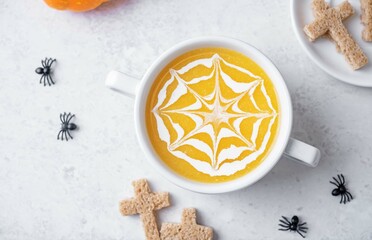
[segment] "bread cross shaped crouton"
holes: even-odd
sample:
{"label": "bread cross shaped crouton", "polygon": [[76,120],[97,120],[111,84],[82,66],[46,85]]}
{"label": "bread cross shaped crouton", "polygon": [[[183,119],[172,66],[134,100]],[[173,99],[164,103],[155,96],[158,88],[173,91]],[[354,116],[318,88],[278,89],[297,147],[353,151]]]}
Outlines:
{"label": "bread cross shaped crouton", "polygon": [[146,239],[149,240],[160,240],[155,211],[161,209],[170,205],[168,193],[152,193],[147,182],[145,179],[140,179],[132,183],[135,193],[135,197],[130,199],[121,201],[120,204],[120,212],[125,216],[130,215],[139,214],[145,231]]}
{"label": "bread cross shaped crouton", "polygon": [[[367,57],[359,46],[350,35],[348,31],[342,22],[342,16],[339,10],[341,6],[340,4],[339,9],[335,8],[329,8],[321,12],[321,14],[317,14],[316,18],[313,22],[309,24],[304,27],[304,31],[310,40],[313,41],[320,37],[328,32],[331,38],[335,41],[339,48],[341,52],[345,57],[346,61],[350,64],[353,69],[356,70],[364,66],[368,63]],[[343,7],[352,8],[350,4],[346,1]],[[324,2],[323,6],[326,6],[324,0],[321,0]]]}
{"label": "bread cross shaped crouton", "polygon": [[[315,17],[320,17],[323,13],[323,12],[327,10],[332,7],[329,4],[323,0],[313,0],[312,3],[312,7],[313,13]],[[341,14],[340,15],[343,22],[345,20],[354,14],[354,10],[352,6],[346,1],[336,7],[337,11]],[[331,40],[333,41],[332,37],[330,36],[328,32],[324,35],[327,37]],[[337,51],[339,52],[341,51],[339,46],[335,42]]]}
{"label": "bread cross shaped crouton", "polygon": [[196,209],[193,208],[183,209],[181,224],[167,223],[163,223],[160,232],[161,236],[161,240],[211,240],[213,237],[213,232],[212,228],[203,226],[196,223]]}
{"label": "bread cross shaped crouton", "polygon": [[362,12],[361,19],[365,27],[362,33],[362,36],[365,41],[372,41],[372,0],[361,0],[361,8]]}
{"label": "bread cross shaped crouton", "polygon": [[[325,11],[331,8],[331,7],[328,3],[323,0],[313,0],[312,2],[312,6],[313,12],[315,17],[321,17],[324,12]],[[346,1],[344,1],[339,5],[334,8],[340,13],[341,19],[342,21],[346,19],[354,14],[354,10],[350,3]]]}

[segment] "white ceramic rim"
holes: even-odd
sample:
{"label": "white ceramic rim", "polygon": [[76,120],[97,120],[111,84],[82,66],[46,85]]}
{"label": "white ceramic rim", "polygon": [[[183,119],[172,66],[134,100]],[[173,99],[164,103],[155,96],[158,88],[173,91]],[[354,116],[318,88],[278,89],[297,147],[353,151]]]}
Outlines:
{"label": "white ceramic rim", "polygon": [[[180,43],[171,48],[160,56],[149,68],[140,82],[136,93],[134,114],[136,131],[138,139],[147,159],[155,169],[171,182],[183,188],[196,192],[213,194],[214,193],[224,193],[240,189],[251,185],[259,180],[267,174],[276,164],[282,155],[289,139],[292,125],[292,105],[289,93],[281,74],[272,62],[258,50],[252,46],[242,41],[224,37],[201,37],[188,40]],[[280,112],[280,127],[274,144],[269,154],[261,164],[248,174],[237,179],[231,181],[220,183],[203,183],[194,181],[186,178],[176,173],[172,170],[160,159],[153,148],[147,135],[147,131],[145,121],[145,109],[148,92],[152,85],[153,81],[162,69],[173,59],[182,54],[191,50],[205,47],[221,47],[235,50],[248,56],[262,67],[270,77],[276,89],[279,100]]]}
{"label": "white ceramic rim", "polygon": [[303,37],[303,26],[299,26],[299,21],[297,21],[296,12],[296,8],[297,4],[301,4],[301,0],[290,0],[290,13],[291,17],[292,25],[295,35],[301,46],[312,61],[320,68],[328,74],[341,81],[355,86],[366,87],[372,87],[372,81],[354,81],[350,79],[346,76],[341,73],[336,71],[331,68],[327,67],[329,65],[323,64],[322,63],[322,59],[311,51],[311,47],[307,44],[306,43],[307,39]]}

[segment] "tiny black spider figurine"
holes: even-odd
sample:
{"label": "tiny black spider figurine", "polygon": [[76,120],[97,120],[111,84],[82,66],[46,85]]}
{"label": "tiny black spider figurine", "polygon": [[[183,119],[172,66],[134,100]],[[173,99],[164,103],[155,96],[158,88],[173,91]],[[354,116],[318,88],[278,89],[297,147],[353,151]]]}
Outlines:
{"label": "tiny black spider figurine", "polygon": [[50,87],[53,84],[55,84],[51,76],[51,68],[52,64],[56,61],[56,59],[48,58],[50,59],[45,58],[45,60],[41,60],[42,66],[43,67],[38,67],[35,71],[37,74],[42,75],[40,79],[40,84],[43,83],[45,87],[47,82]]}
{"label": "tiny black spider figurine", "polygon": [[341,196],[340,204],[343,202],[345,204],[353,199],[352,195],[348,192],[345,186],[345,179],[343,175],[341,175],[343,174],[337,175],[337,180],[334,176],[333,179],[335,182],[331,181],[329,182],[337,187],[338,188],[333,189],[332,194],[334,196],[342,195]]}
{"label": "tiny black spider figurine", "polygon": [[304,238],[306,237],[302,234],[304,233],[307,233],[307,229],[309,229],[303,225],[306,225],[306,222],[299,224],[299,219],[297,216],[293,216],[290,222],[286,217],[282,216],[283,219],[278,220],[280,221],[279,226],[283,228],[279,228],[278,230],[283,231],[294,231],[296,232]]}
{"label": "tiny black spider figurine", "polygon": [[58,134],[57,137],[58,141],[61,137],[62,142],[63,141],[65,137],[66,141],[68,141],[68,135],[72,140],[73,138],[69,131],[75,130],[77,128],[76,124],[72,123],[70,123],[71,119],[76,115],[69,113],[68,114],[64,113],[63,116],[61,113],[60,115],[61,125],[61,129]]}

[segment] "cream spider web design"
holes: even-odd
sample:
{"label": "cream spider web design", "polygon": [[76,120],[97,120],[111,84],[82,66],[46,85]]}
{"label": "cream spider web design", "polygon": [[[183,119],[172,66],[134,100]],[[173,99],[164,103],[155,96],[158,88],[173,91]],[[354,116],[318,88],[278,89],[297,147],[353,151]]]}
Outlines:
{"label": "cream spider web design", "polygon": [[[264,80],[260,77],[243,68],[230,63],[223,59],[217,53],[210,58],[206,58],[193,61],[177,70],[169,69],[170,77],[165,83],[158,95],[157,102],[152,111],[155,117],[157,130],[160,139],[166,143],[169,152],[178,158],[188,162],[197,170],[211,176],[227,176],[245,168],[248,164],[256,159],[265,152],[267,144],[271,136],[271,129],[277,117],[277,113],[273,107],[264,85]],[[195,158],[186,151],[179,150],[184,146],[188,146],[201,152],[208,156],[208,161]],[[192,121],[192,130],[187,132],[181,124],[174,120],[175,115],[181,115]],[[195,71],[199,66],[209,70],[208,74],[189,79],[182,78],[190,71]],[[236,81],[222,70],[222,66],[238,72],[246,81]],[[202,83],[214,84],[214,90],[210,93],[203,92],[195,86]],[[249,138],[245,133],[245,129],[241,127],[248,118],[252,123],[252,128]],[[257,145],[258,133],[264,120],[267,128],[263,138]],[[242,110],[240,104],[243,98],[248,99],[252,111]],[[264,97],[265,103],[264,107],[258,104],[254,96],[257,91]],[[225,86],[233,93],[233,97],[227,98],[221,90]],[[185,98],[193,99],[193,103],[187,106],[175,107],[183,102]],[[226,147],[226,141],[229,137],[236,140],[240,144],[231,144]],[[198,136],[202,134],[209,136],[208,141],[203,140]],[[177,135],[176,139],[171,137],[171,131]]]}

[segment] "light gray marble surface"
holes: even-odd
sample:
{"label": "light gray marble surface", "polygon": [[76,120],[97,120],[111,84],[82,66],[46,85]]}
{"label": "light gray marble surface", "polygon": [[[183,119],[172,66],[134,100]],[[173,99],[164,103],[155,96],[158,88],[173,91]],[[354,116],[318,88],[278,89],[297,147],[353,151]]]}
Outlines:
{"label": "light gray marble surface", "polygon": [[[214,227],[217,240],[254,239],[302,239],[298,234],[277,231],[277,223],[281,215],[289,216],[296,214],[309,223],[308,239],[372,239],[372,104],[372,90],[350,86],[333,79],[316,67],[301,49],[291,28],[288,0],[266,0],[258,1],[236,0],[114,0],[95,11],[81,14],[55,11],[49,8],[40,0],[18,0],[14,1],[0,1],[0,228],[0,239],[9,240],[116,239],[135,240],[145,238],[138,217],[122,217],[118,210],[118,202],[133,195],[130,183],[134,179],[146,177],[151,181],[153,190],[171,192],[172,206],[158,213],[161,221],[179,222],[183,207],[197,207],[200,223]],[[250,188],[223,195],[201,195],[178,188],[164,179],[148,165],[136,140],[133,118],[133,100],[107,90],[104,85],[104,77],[109,70],[117,69],[139,77],[157,56],[175,43],[192,37],[205,35],[219,35],[237,38],[253,44],[273,60],[284,75],[294,102],[294,121],[293,136],[319,147],[323,155],[319,167],[312,169],[283,159],[266,177]],[[79,131],[74,133],[74,141],[64,142],[55,140],[59,125],[59,112],[75,112]],[[340,205],[337,198],[331,196],[332,187],[327,181],[338,173],[344,173],[355,200],[345,205]],[[44,87],[38,83],[39,76],[33,73],[43,57],[55,57],[58,61],[55,70],[56,86]]]}

